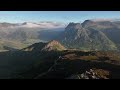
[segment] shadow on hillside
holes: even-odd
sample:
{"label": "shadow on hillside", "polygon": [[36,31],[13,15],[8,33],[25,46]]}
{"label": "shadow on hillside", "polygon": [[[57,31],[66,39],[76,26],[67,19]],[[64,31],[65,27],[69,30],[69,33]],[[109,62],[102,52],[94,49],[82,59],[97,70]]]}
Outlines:
{"label": "shadow on hillside", "polygon": [[[62,55],[74,53],[78,56],[88,56],[92,54],[94,57],[95,53],[88,52],[84,52],[80,51],[80,52],[75,51],[73,52],[69,51],[59,52],[54,51],[46,52],[34,51],[34,50],[32,51],[17,51],[11,52],[13,51],[4,52],[0,52],[0,67],[2,67],[0,70],[0,78],[5,78],[9,77],[14,78],[12,77],[16,78],[16,75],[21,75],[23,78],[32,79],[36,76],[46,71],[53,65],[55,60],[60,56]],[[110,78],[120,78],[120,65],[114,64],[107,62],[103,62],[110,59],[101,57],[100,60],[86,60],[78,59],[72,60],[66,59],[62,59],[57,63],[59,64],[55,66],[52,71],[43,76],[39,77],[41,79],[63,79],[68,77],[74,74],[81,73],[82,73],[92,68],[102,69],[110,71]],[[17,78],[19,78],[18,76]]]}
{"label": "shadow on hillside", "polygon": [[[114,79],[120,79],[120,71],[119,73],[120,69],[120,66],[119,65],[109,64],[111,63],[99,62],[90,61],[80,60],[72,60],[74,61],[70,61],[66,62],[68,61],[64,62],[63,63],[62,61],[60,66],[56,66],[54,69],[54,71],[52,71],[45,75],[39,78],[42,79],[63,79],[75,74],[79,74],[77,73],[81,74],[88,70],[92,68],[101,69],[107,70],[110,71],[110,75],[109,78]],[[64,68],[64,70],[59,69],[61,68]]]}
{"label": "shadow on hillside", "polygon": [[[24,51],[21,50],[17,51],[12,51],[0,52],[0,79],[5,78],[5,79],[9,77],[12,78],[18,74],[22,72],[26,72],[27,71],[33,67],[38,63],[38,66],[40,62],[42,64],[41,67],[43,66],[42,71],[46,70],[46,68],[48,69],[50,65],[54,64],[53,63],[52,59],[53,60],[57,59],[55,58],[58,57],[58,52],[50,51],[52,52],[48,52],[32,51]],[[44,66],[45,62],[47,65],[48,66]]]}

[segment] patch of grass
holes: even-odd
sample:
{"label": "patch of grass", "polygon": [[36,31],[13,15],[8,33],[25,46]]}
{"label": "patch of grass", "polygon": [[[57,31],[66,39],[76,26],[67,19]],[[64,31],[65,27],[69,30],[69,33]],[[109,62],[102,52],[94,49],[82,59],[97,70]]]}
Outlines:
{"label": "patch of grass", "polygon": [[98,57],[96,56],[81,56],[80,59],[85,60],[98,60]]}

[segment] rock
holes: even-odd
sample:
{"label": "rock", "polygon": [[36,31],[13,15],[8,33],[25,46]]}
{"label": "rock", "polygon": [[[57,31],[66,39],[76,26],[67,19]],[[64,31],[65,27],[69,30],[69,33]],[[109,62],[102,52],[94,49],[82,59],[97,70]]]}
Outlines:
{"label": "rock", "polygon": [[[98,69],[90,69],[89,71],[85,71],[85,73],[74,75],[73,75],[68,79],[75,79],[73,78],[78,79],[108,79],[107,74],[108,76],[108,72],[106,70]],[[101,74],[102,72],[103,74],[104,75]],[[80,78],[77,78],[78,77]]]}

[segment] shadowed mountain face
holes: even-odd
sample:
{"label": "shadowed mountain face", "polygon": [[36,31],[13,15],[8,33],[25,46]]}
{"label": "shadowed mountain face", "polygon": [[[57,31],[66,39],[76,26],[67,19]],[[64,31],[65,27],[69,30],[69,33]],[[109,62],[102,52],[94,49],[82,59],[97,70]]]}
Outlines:
{"label": "shadowed mountain face", "polygon": [[84,22],[83,26],[79,23],[70,23],[65,29],[64,33],[62,33],[60,37],[58,39],[65,47],[70,48],[74,48],[82,50],[117,50],[117,48],[115,44],[101,31],[91,28],[87,29],[82,27],[86,25],[85,24],[89,22],[91,24],[92,22],[87,21],[85,22]]}

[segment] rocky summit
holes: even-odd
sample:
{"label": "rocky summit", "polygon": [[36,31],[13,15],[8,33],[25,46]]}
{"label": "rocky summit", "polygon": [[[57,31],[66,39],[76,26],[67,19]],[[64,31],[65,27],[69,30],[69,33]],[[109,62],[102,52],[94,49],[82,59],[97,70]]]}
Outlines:
{"label": "rocky summit", "polygon": [[41,43],[36,43],[28,47],[23,49],[25,51],[57,51],[55,50],[60,51],[65,50],[64,46],[62,46],[59,42],[55,40],[51,40],[51,41],[47,43],[39,42]]}
{"label": "rocky summit", "polygon": [[65,50],[64,46],[61,45],[58,41],[54,40],[53,40],[49,42],[43,47],[45,48],[42,48],[42,51],[48,51],[57,50],[62,51],[60,50]]}

